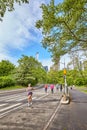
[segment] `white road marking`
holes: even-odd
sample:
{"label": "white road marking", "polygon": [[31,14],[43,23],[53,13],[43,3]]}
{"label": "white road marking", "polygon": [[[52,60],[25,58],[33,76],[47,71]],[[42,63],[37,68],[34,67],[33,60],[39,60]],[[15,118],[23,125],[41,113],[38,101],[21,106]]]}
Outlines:
{"label": "white road marking", "polygon": [[24,93],[20,94],[15,94],[7,96],[1,97],[0,98],[1,102],[3,100],[9,100],[14,98],[21,97],[26,95],[25,91]]}
{"label": "white road marking", "polygon": [[[25,99],[27,99],[27,97],[23,97],[25,98],[18,99],[17,101],[21,101]],[[31,98],[34,99],[36,99],[36,97]]]}
{"label": "white road marking", "polygon": [[21,104],[22,103],[19,103],[15,104],[5,108],[0,110],[0,112],[2,112],[6,110],[10,109]]}
{"label": "white road marking", "polygon": [[43,130],[46,130],[47,129],[54,118],[56,114],[57,113],[58,113],[61,106],[61,103],[59,103],[56,109],[52,115],[50,119],[45,126]]}
{"label": "white road marking", "polygon": [[4,117],[5,116],[9,113],[19,108],[23,108],[21,107],[25,106],[25,104],[23,105],[21,105],[17,107],[14,107],[14,108],[7,111],[1,114],[0,113],[0,118]]}
{"label": "white road marking", "polygon": [[10,101],[18,101],[20,97],[21,100],[21,97],[24,98],[26,97],[20,96],[16,97],[14,97],[10,99],[7,100]]}
{"label": "white road marking", "polygon": [[0,104],[0,106],[8,105],[6,104],[8,103],[4,104]]}
{"label": "white road marking", "polygon": [[50,94],[46,94],[46,95],[40,97],[35,100],[38,100],[47,96],[48,95]]}
{"label": "white road marking", "polygon": [[36,99],[38,97],[34,97],[31,99]]}
{"label": "white road marking", "polygon": [[15,101],[21,101],[25,99],[27,99],[27,97],[23,97],[23,98],[18,99]]}

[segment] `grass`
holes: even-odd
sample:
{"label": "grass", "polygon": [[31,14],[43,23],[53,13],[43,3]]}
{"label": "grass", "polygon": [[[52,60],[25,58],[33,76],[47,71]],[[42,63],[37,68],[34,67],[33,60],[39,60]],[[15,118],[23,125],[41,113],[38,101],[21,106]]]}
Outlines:
{"label": "grass", "polygon": [[0,90],[10,90],[21,89],[25,87],[21,86],[11,86],[9,87],[1,88]]}
{"label": "grass", "polygon": [[87,93],[87,86],[76,86],[76,88],[82,92]]}

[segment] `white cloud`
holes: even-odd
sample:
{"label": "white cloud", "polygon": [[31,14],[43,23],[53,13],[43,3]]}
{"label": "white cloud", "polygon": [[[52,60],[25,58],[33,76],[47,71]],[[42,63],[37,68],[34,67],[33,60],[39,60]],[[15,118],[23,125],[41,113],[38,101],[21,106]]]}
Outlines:
{"label": "white cloud", "polygon": [[[31,1],[30,0],[29,4],[23,4],[20,6],[16,4],[15,7],[15,11],[11,12],[6,12],[4,19],[3,17],[3,22],[0,22],[0,60],[3,59],[7,59],[11,60],[13,59],[10,55],[9,50],[8,52],[8,47],[11,48],[20,50],[25,49],[23,48],[30,44],[30,42],[29,41],[38,39],[40,42],[40,36],[41,36],[39,32],[35,27],[34,25],[35,25],[36,20],[41,18],[41,9],[39,8],[42,2],[46,1],[44,0],[37,0],[39,1],[35,0],[33,2]],[[37,34],[37,38],[34,34]],[[33,33],[32,33],[32,31],[35,32]]]}
{"label": "white cloud", "polygon": [[[15,54],[15,57],[12,57],[11,52],[7,49],[11,48],[15,50],[15,49],[21,51],[31,44],[33,44],[29,41],[36,41],[39,43],[41,40],[41,32],[36,28],[35,27],[35,22],[42,17],[41,10],[39,7],[40,7],[41,3],[44,3],[49,1],[51,0],[32,0],[34,1],[30,0],[29,4],[23,4],[20,6],[16,4],[15,5],[15,10],[12,12],[6,12],[5,16],[2,23],[1,21],[0,24],[0,60],[4,59],[8,59],[9,60],[15,64],[17,64],[17,60],[18,60]],[[41,60],[41,61],[44,66],[46,66],[47,65],[50,70],[50,65],[51,67],[53,63],[52,63],[51,59],[45,59]]]}
{"label": "white cloud", "polygon": [[40,12],[39,6],[40,6],[39,2],[35,1],[37,2],[32,2],[32,4],[26,5],[25,4],[20,6],[18,5],[15,6],[15,11],[13,12],[8,13],[8,11],[6,14],[4,18],[2,23],[0,23],[0,43],[2,43],[6,45],[9,44],[9,46],[13,47],[14,48],[20,49],[24,47],[24,46],[28,46],[26,44],[26,40],[33,40],[37,38],[29,31],[31,30],[35,31],[36,30],[34,24],[35,26],[35,22],[40,16],[41,15]]}

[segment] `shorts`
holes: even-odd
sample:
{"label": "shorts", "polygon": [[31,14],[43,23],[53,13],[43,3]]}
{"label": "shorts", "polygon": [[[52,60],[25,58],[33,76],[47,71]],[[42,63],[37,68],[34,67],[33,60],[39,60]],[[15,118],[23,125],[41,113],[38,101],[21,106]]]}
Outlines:
{"label": "shorts", "polygon": [[31,95],[31,97],[33,93],[32,92],[28,92],[28,96]]}

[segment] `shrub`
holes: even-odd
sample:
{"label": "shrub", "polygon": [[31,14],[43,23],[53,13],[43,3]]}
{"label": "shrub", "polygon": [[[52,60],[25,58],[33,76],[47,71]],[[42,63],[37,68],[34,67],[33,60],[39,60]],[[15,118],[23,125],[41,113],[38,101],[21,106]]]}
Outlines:
{"label": "shrub", "polygon": [[86,85],[87,84],[87,80],[82,78],[78,78],[75,80],[75,84],[79,86],[84,85]]}
{"label": "shrub", "polygon": [[0,77],[0,88],[3,88],[9,86],[15,85],[15,81],[11,78],[8,76],[2,76],[4,77]]}
{"label": "shrub", "polygon": [[69,86],[74,84],[74,81],[72,77],[68,77],[67,79],[67,83]]}

